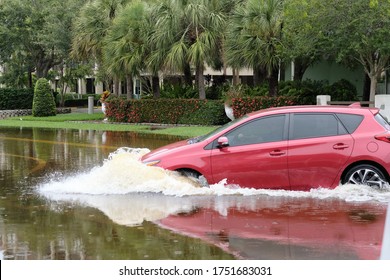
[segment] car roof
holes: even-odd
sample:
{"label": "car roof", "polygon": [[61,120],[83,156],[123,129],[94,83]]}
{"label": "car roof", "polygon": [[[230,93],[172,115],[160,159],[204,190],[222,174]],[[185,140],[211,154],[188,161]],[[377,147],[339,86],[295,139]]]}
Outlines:
{"label": "car roof", "polygon": [[252,116],[262,114],[275,113],[314,113],[312,112],[321,113],[342,113],[359,114],[363,115],[368,114],[376,115],[379,111],[379,109],[374,107],[364,107],[358,106],[354,103],[349,106],[335,105],[324,106],[312,105],[291,106],[279,107],[274,107],[261,110],[253,112],[248,114],[248,116]]}

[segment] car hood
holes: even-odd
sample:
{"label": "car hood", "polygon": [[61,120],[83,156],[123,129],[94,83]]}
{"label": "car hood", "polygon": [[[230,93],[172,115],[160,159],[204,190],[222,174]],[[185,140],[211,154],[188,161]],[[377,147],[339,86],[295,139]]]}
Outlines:
{"label": "car hood", "polygon": [[141,161],[145,161],[149,159],[154,158],[157,156],[160,156],[164,154],[165,152],[174,150],[179,149],[185,146],[191,145],[189,142],[189,140],[184,140],[182,141],[177,142],[161,147],[156,149],[142,156]]}

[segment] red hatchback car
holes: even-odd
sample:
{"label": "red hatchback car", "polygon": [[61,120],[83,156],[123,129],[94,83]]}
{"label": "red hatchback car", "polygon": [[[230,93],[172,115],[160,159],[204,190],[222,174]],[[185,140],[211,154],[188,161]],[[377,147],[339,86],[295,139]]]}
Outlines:
{"label": "red hatchback car", "polygon": [[378,108],[363,108],[354,103],[350,106],[297,106],[274,108],[254,112],[220,127],[207,135],[168,145],[152,151],[141,158],[143,163],[177,171],[185,175],[197,178],[204,184],[214,184],[226,179],[228,184],[236,184],[241,187],[296,190],[308,190],[319,187],[334,188],[340,184],[362,184],[381,189],[390,187],[390,125],[379,113]]}

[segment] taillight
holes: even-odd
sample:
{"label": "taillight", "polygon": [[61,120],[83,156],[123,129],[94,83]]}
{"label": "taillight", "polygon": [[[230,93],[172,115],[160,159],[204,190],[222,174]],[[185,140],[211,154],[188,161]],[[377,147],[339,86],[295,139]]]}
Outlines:
{"label": "taillight", "polygon": [[387,132],[386,132],[382,134],[377,135],[376,134],[375,139],[389,143],[390,143],[390,131],[389,131]]}

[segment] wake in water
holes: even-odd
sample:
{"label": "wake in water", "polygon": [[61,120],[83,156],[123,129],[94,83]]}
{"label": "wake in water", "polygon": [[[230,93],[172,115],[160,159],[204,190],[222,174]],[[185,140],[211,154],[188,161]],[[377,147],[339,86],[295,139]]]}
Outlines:
{"label": "wake in water", "polygon": [[208,188],[201,187],[193,181],[174,172],[155,167],[146,166],[139,161],[140,157],[148,152],[148,149],[121,148],[114,152],[104,161],[102,166],[96,167],[89,171],[65,178],[59,178],[59,180],[50,180],[38,187],[38,192],[49,198],[54,196],[65,195],[119,195],[141,193],[160,193],[166,195],[180,197],[186,196],[207,195],[217,196],[234,195],[242,195],[246,196],[263,195],[278,197],[290,197],[303,198],[308,197],[322,199],[340,199],[346,201],[356,202],[367,201],[390,202],[390,192],[373,189],[367,186],[353,185],[342,185],[332,190],[321,188],[313,189],[309,192],[301,191],[270,190],[241,188],[227,185],[225,181],[212,185]]}

